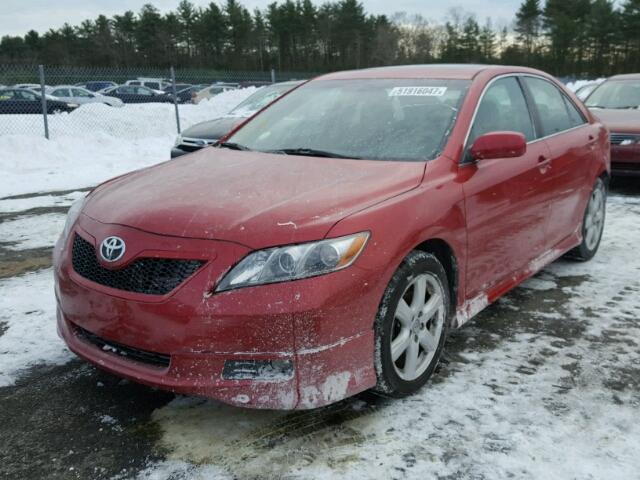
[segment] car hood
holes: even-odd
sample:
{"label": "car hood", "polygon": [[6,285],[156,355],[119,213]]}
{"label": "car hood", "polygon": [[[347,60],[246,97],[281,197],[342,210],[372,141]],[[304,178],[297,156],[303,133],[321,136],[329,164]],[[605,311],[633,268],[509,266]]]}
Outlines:
{"label": "car hood", "polygon": [[316,240],[324,237],[335,223],[353,213],[414,188],[420,184],[425,170],[424,162],[394,162],[336,159],[233,151],[226,149],[208,148],[187,156],[117,178],[96,188],[88,198],[82,213],[100,222],[124,225],[163,235],[231,241],[255,248]]}
{"label": "car hood", "polygon": [[196,124],[188,128],[181,133],[183,137],[203,139],[212,140],[216,140],[228,133],[237,125],[242,122],[245,118],[233,117],[222,117],[216,119]]}
{"label": "car hood", "polygon": [[633,133],[640,134],[640,110],[624,109],[596,109],[590,109],[593,115],[600,119],[609,129],[613,133]]}

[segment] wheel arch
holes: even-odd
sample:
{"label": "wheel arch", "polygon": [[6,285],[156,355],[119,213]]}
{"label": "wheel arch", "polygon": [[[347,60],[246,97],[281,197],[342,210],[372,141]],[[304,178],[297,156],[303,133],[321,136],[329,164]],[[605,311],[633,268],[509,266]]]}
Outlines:
{"label": "wheel arch", "polygon": [[439,238],[433,238],[424,241],[415,246],[414,250],[421,251],[434,255],[442,265],[447,275],[448,285],[450,292],[451,315],[455,315],[456,311],[459,286],[459,271],[458,260],[452,247],[446,241]]}

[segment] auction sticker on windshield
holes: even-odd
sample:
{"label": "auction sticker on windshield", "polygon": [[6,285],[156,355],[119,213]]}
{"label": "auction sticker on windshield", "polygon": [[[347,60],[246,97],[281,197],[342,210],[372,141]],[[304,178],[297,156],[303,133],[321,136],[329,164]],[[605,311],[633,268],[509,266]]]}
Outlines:
{"label": "auction sticker on windshield", "polygon": [[389,97],[396,96],[442,96],[447,92],[447,87],[431,87],[408,86],[404,87],[395,87],[389,91]]}

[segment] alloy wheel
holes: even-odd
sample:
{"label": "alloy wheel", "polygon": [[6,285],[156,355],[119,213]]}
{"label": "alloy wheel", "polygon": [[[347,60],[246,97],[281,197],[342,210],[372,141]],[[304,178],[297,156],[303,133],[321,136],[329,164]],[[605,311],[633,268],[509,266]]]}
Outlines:
{"label": "alloy wheel", "polygon": [[391,352],[391,358],[395,370],[399,377],[406,381],[413,381],[420,377],[427,369],[435,356],[442,335],[445,317],[445,296],[438,278],[428,272],[414,277],[405,290],[397,306],[393,322],[390,346]]}
{"label": "alloy wheel", "polygon": [[604,225],[605,211],[605,190],[603,184],[599,182],[591,195],[585,218],[585,226],[584,231],[586,247],[590,250],[595,249],[601,237]]}

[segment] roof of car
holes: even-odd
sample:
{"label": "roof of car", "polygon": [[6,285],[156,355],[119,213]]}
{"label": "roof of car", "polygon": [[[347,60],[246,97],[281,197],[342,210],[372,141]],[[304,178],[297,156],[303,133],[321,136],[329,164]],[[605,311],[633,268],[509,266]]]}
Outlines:
{"label": "roof of car", "polygon": [[400,66],[380,67],[331,73],[318,77],[323,80],[345,79],[386,78],[404,78],[408,79],[415,78],[452,79],[464,79],[471,80],[481,72],[489,70],[495,71],[496,74],[516,72],[529,73],[541,73],[536,70],[524,67],[475,64],[425,64],[423,65],[408,65]]}
{"label": "roof of car", "polygon": [[640,73],[634,73],[630,74],[624,74],[616,75],[612,77],[609,78],[609,80],[640,80]]}

